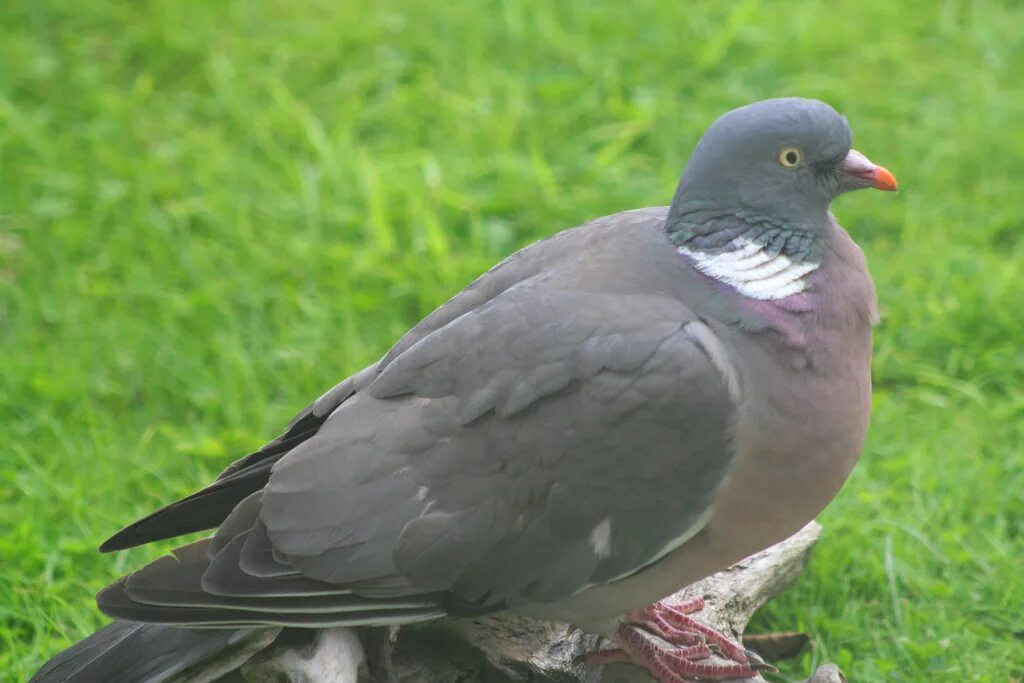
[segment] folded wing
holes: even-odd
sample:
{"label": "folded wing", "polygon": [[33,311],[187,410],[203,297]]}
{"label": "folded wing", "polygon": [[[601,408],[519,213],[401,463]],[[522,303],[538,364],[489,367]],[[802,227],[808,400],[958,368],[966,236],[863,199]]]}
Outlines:
{"label": "folded wing", "polygon": [[475,613],[523,603],[551,601],[640,570],[698,531],[732,457],[728,434],[736,413],[726,360],[710,329],[674,298],[566,289],[538,275],[494,292],[472,308],[427,327],[379,366],[358,376],[361,386],[340,388],[326,416],[300,417],[291,430],[306,420],[321,420],[315,430],[281,455],[255,456],[228,471],[221,482],[258,470],[264,484],[237,501],[213,538],[183,548],[106,589],[99,597],[100,608],[114,616],[146,622],[227,626],[273,624],[301,626],[394,623],[432,618],[444,613]]}

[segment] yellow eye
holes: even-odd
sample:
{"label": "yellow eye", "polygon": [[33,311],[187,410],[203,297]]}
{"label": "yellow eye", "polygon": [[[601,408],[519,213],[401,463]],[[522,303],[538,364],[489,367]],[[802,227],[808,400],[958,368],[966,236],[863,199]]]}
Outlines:
{"label": "yellow eye", "polygon": [[797,147],[786,147],[781,150],[778,157],[779,163],[788,168],[794,168],[800,165],[802,161],[802,153]]}

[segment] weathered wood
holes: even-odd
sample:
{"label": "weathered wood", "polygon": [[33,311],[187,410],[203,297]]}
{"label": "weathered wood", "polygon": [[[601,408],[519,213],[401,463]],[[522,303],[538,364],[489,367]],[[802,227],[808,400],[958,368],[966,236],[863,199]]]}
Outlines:
{"label": "weathered wood", "polygon": [[[582,655],[607,645],[598,637],[562,624],[544,622],[517,616],[500,615],[469,619],[448,619],[400,629],[329,629],[299,641],[280,641],[242,667],[241,678],[249,683],[284,681],[303,683],[471,683],[525,682],[534,683],[646,683],[652,680],[646,672],[627,664],[615,664],[591,671],[579,663]],[[790,538],[676,594],[671,601],[703,595],[707,607],[696,617],[721,631],[740,639],[753,613],[798,578],[820,533],[820,526],[814,522]],[[821,667],[804,683],[840,683],[843,679],[834,664]]]}

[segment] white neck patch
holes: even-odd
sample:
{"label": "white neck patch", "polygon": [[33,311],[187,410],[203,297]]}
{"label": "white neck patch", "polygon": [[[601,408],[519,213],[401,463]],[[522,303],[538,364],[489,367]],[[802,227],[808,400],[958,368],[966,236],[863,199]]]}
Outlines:
{"label": "white neck patch", "polygon": [[767,251],[764,244],[738,237],[729,242],[730,250],[714,254],[677,246],[678,252],[691,258],[699,271],[733,287],[743,295],[753,299],[772,300],[784,298],[804,291],[808,285],[805,277],[821,265],[813,262],[794,262],[788,257],[780,253],[776,254]]}

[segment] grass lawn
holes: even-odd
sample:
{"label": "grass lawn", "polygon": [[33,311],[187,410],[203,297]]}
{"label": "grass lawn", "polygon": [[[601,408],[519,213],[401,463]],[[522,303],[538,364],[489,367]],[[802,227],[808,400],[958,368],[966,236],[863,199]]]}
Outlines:
{"label": "grass lawn", "polygon": [[105,583],[168,548],[167,544],[101,557],[94,546],[123,524],[206,482],[234,458],[274,436],[295,411],[334,382],[379,357],[404,330],[492,263],[523,244],[601,214],[667,202],[696,136],[721,111],[764,97],[794,94],[824,98],[849,115],[860,150],[895,172],[904,190],[897,196],[866,192],[842,198],[834,209],[869,255],[884,313],[877,335],[875,413],[865,454],[850,483],[821,519],[827,530],[804,577],[757,618],[756,629],[801,629],[814,633],[815,650],[785,667],[792,677],[819,661],[836,660],[853,681],[1020,681],[1024,675],[1024,136],[1024,6],[1012,1],[702,2],[515,2],[164,0],[151,2],[8,0],[0,12],[0,679],[24,680],[48,657],[102,623],[90,596]]}

